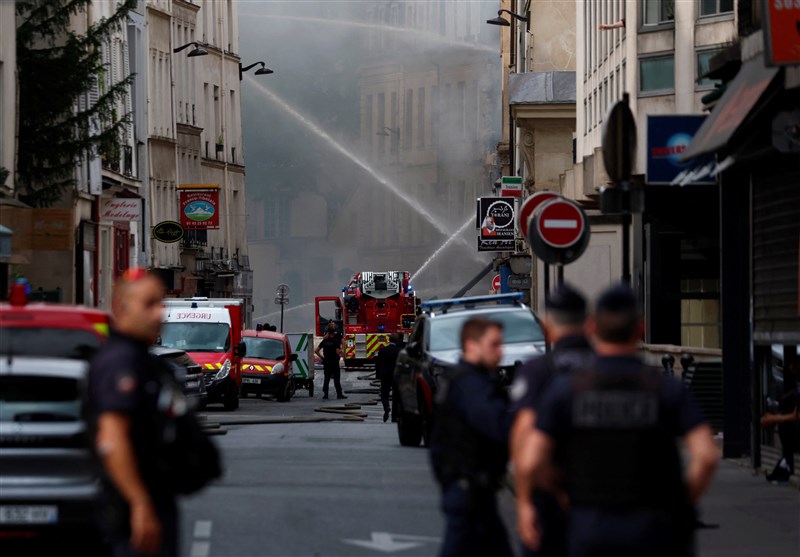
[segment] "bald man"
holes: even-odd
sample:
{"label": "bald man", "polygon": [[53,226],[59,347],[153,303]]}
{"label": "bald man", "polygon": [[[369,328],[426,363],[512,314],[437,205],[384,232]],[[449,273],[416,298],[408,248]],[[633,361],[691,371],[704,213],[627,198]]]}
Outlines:
{"label": "bald man", "polygon": [[175,495],[162,479],[155,449],[161,434],[158,423],[159,374],[167,372],[159,359],[149,354],[148,347],[159,335],[165,289],[160,279],[143,269],[136,268],[127,270],[115,286],[112,302],[113,319],[110,337],[92,362],[89,375],[89,408],[95,432],[95,449],[101,464],[104,493],[100,515],[103,529],[108,533],[116,557],[160,556],[175,557],[178,552],[178,518]]}

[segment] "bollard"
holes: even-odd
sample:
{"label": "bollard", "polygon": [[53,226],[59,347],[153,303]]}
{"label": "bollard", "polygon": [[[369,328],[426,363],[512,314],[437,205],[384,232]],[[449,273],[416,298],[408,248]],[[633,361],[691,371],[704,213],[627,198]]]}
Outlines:
{"label": "bollard", "polygon": [[693,365],[694,359],[692,355],[688,353],[682,353],[680,360],[683,371],[682,376],[682,381],[687,384],[691,382],[692,374],[689,373],[689,367]]}
{"label": "bollard", "polygon": [[667,375],[674,376],[674,367],[675,359],[673,355],[669,354],[665,354],[662,358],[661,362]]}

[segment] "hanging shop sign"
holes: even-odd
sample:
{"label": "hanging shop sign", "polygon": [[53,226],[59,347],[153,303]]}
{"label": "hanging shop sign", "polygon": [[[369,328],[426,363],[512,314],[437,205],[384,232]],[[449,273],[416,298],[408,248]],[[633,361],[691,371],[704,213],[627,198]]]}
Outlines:
{"label": "hanging shop sign", "polygon": [[186,190],[182,189],[180,192],[180,225],[185,229],[219,229],[219,194],[218,190]]}
{"label": "hanging shop sign", "polygon": [[138,198],[110,198],[101,201],[100,221],[136,222],[141,221],[142,215],[142,199]]}
{"label": "hanging shop sign", "polygon": [[152,233],[153,238],[163,243],[173,243],[182,239],[184,235],[184,229],[178,222],[172,221],[163,221],[153,226]]}
{"label": "hanging shop sign", "polygon": [[480,230],[478,240],[478,251],[514,251],[515,247],[515,197],[485,197],[478,199],[478,226]]}
{"label": "hanging shop sign", "polygon": [[[713,157],[709,156],[699,161],[682,161],[685,151],[705,119],[705,115],[647,115],[647,159],[646,178],[647,184],[661,184],[668,185],[672,183],[676,176],[690,166],[695,166],[713,161]],[[707,176],[701,179],[693,180],[693,184],[716,184],[716,177]]]}
{"label": "hanging shop sign", "polygon": [[763,2],[764,8],[764,34],[766,61],[767,65],[793,65],[800,64],[800,2],[793,0],[767,0]]}

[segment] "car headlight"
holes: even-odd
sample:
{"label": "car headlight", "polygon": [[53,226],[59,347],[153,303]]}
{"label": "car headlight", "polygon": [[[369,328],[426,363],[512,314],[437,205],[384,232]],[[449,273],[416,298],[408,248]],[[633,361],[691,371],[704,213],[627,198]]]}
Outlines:
{"label": "car headlight", "polygon": [[222,366],[215,376],[215,380],[222,380],[228,376],[231,368],[231,361],[228,359],[226,359]]}
{"label": "car headlight", "polygon": [[273,367],[271,371],[271,374],[275,375],[279,374],[283,374],[285,372],[285,368],[283,364],[282,363],[278,363],[273,366]]}

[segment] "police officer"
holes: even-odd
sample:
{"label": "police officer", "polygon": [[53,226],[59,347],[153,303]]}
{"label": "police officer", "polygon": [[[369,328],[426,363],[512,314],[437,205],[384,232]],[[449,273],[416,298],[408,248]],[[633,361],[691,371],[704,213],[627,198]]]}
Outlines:
{"label": "police officer", "polygon": [[497,369],[502,357],[502,324],[480,318],[466,320],[461,332],[462,361],[439,380],[430,455],[434,472],[442,490],[442,506],[446,521],[446,533],[441,553],[442,557],[504,557],[512,555],[505,527],[497,511],[496,494],[506,470],[507,460],[507,443],[511,420],[505,392],[500,383]]}
{"label": "police officer", "polygon": [[99,351],[90,367],[88,405],[95,434],[95,448],[101,463],[104,492],[101,513],[102,529],[108,533],[116,556],[134,557],[139,555],[174,557],[178,551],[178,515],[174,492],[162,480],[156,448],[162,435],[157,419],[160,388],[159,373],[165,373],[162,361],[148,354],[148,345],[158,336],[162,318],[162,302],[165,291],[160,279],[144,270],[135,268],[127,271],[115,286],[112,301],[113,322],[109,339]]}
{"label": "police officer", "polygon": [[[534,461],[532,467],[537,484],[547,480],[546,470],[555,451],[563,455],[565,494],[569,501],[568,554],[572,557],[614,556],[619,557],[636,556],[673,557],[693,554],[694,505],[709,485],[718,460],[718,451],[713,441],[711,430],[688,391],[678,382],[654,369],[647,368],[638,356],[639,340],[643,329],[634,295],[625,284],[610,288],[599,297],[589,328],[597,356],[591,369],[556,378],[539,408],[535,433],[528,448]],[[684,476],[676,440],[681,436],[686,444],[688,460]],[[539,533],[529,525],[522,538],[536,546]]]}
{"label": "police officer", "polygon": [[522,550],[529,555],[560,556],[566,553],[566,515],[553,492],[548,490],[533,490],[529,454],[524,448],[533,434],[537,410],[545,392],[557,375],[585,369],[590,365],[594,354],[584,332],[587,306],[585,298],[576,289],[564,284],[551,293],[546,302],[542,323],[547,339],[551,344],[551,351],[546,355],[534,358],[518,369],[511,390],[511,409],[515,416],[511,434],[511,450],[516,488],[517,518],[519,523],[538,524],[542,539],[535,553],[526,544]]}
{"label": "police officer", "polygon": [[315,350],[315,354],[322,359],[324,375],[323,390],[323,399],[328,399],[329,385],[332,378],[337,394],[337,399],[346,399],[341,386],[340,379],[340,367],[339,362],[342,352],[342,344],[341,337],[337,335],[336,325],[332,322],[327,325],[326,333],[322,340]]}
{"label": "police officer", "polygon": [[402,336],[398,333],[392,333],[389,337],[389,343],[381,348],[378,352],[375,358],[376,377],[380,382],[380,396],[384,411],[383,421],[387,422],[390,415],[390,406],[389,402],[394,378],[394,371],[399,353],[401,348]]}

